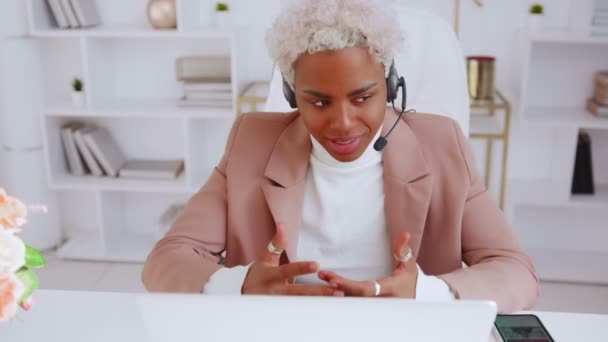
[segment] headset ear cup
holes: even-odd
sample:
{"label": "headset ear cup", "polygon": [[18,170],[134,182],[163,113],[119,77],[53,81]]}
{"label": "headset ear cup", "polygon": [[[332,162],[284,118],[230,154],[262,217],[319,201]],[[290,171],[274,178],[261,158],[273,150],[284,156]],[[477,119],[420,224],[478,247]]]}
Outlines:
{"label": "headset ear cup", "polygon": [[389,73],[386,79],[387,87],[387,102],[390,103],[397,99],[399,87],[399,78],[393,61],[389,69]]}
{"label": "headset ear cup", "polygon": [[283,83],[283,93],[285,98],[289,104],[291,108],[295,109],[296,107],[297,109],[297,104],[295,94],[285,79],[284,78],[282,79]]}

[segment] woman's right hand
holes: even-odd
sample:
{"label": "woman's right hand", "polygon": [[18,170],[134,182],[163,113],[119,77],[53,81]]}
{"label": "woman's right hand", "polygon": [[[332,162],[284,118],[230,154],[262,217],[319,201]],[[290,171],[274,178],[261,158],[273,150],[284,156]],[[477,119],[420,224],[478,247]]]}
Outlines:
{"label": "woman's right hand", "polygon": [[[274,254],[266,250],[250,267],[241,289],[241,294],[262,295],[281,295],[304,296],[344,296],[343,292],[332,287],[324,285],[294,284],[294,278],[298,276],[319,272],[319,264],[316,262],[296,262],[283,265],[280,265],[280,254]],[[271,242],[276,249],[284,250],[285,242],[285,232],[286,228],[284,224],[278,223],[276,229],[276,234]]]}

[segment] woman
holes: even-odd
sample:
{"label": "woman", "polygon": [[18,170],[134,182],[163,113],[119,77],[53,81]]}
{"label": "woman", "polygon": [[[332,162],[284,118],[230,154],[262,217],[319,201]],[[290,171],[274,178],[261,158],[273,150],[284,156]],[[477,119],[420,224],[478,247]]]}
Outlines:
{"label": "woman", "polygon": [[393,11],[382,1],[357,0],[293,1],[280,13],[266,39],[271,54],[280,67],[285,80],[285,96],[297,110],[291,113],[253,113],[240,116],[231,130],[223,158],[201,190],[191,200],[183,214],[150,254],[143,271],[143,281],[149,291],[176,291],[214,293],[400,297],[422,299],[486,299],[496,301],[500,312],[512,312],[533,306],[540,288],[531,260],[521,249],[504,217],[487,192],[478,173],[467,141],[454,121],[442,116],[401,112],[386,106],[402,90],[391,61],[405,40]]}

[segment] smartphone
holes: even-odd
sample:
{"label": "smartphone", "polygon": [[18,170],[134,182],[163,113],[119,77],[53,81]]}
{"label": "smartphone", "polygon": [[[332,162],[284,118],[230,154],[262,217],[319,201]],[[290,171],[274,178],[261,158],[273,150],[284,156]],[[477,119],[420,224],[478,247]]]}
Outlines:
{"label": "smartphone", "polygon": [[503,342],[555,342],[538,317],[531,314],[522,314],[520,315],[497,315],[495,322],[495,330]]}

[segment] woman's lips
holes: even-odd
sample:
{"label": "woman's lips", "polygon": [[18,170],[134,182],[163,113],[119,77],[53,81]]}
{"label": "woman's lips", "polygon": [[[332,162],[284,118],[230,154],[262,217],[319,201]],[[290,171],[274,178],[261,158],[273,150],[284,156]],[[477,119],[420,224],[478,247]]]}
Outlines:
{"label": "woman's lips", "polygon": [[329,146],[335,153],[340,154],[349,154],[355,151],[358,147],[361,142],[361,136],[356,137],[339,139],[327,139]]}

